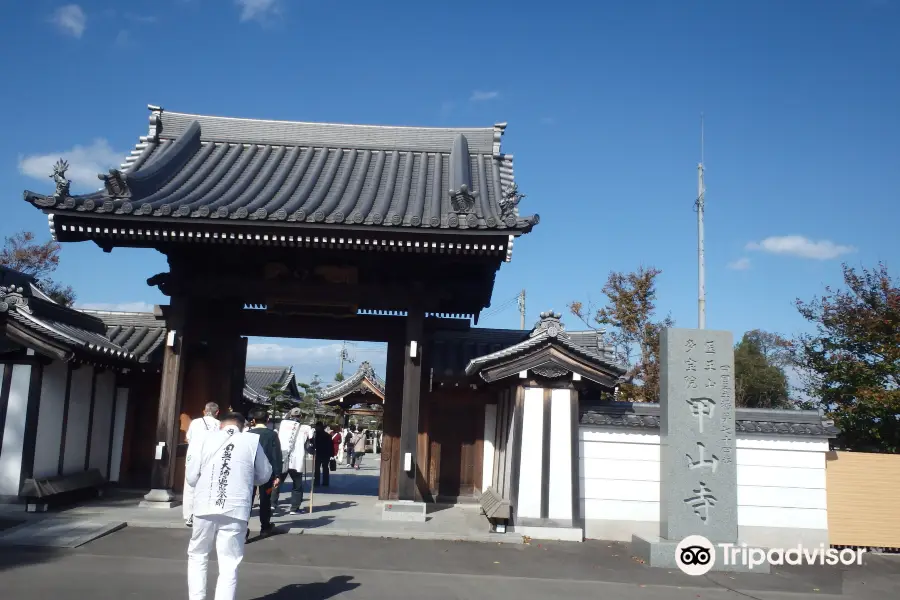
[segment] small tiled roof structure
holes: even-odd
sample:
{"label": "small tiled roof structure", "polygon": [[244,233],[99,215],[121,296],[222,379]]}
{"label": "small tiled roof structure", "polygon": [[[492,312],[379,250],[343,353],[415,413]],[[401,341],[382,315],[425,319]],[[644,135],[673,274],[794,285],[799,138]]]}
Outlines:
{"label": "small tiled roof structure", "polygon": [[559,313],[548,311],[541,314],[536,326],[518,342],[469,360],[464,370],[467,376],[477,375],[489,383],[521,371],[532,371],[541,376],[554,378],[570,373],[576,373],[593,381],[613,387],[625,373],[626,369],[616,361],[611,348],[604,344],[601,334],[595,331],[577,332],[566,332]]}
{"label": "small tiled roof structure", "polygon": [[5,334],[3,345],[7,351],[20,347],[26,347],[46,356],[65,361],[73,360],[96,365],[116,367],[136,367],[149,362],[156,347],[164,336],[164,328],[151,332],[147,331],[141,338],[141,343],[128,344],[129,340],[113,341],[108,334],[108,327],[104,320],[96,315],[57,304],[40,289],[34,278],[4,267],[0,267],[0,326]]}
{"label": "small tiled roof structure", "polygon": [[144,363],[161,364],[166,332],[166,326],[163,317],[150,313],[87,310],[82,308],[81,312],[99,318],[106,326],[106,337],[114,343],[124,348],[138,357],[139,362]]}
{"label": "small tiled roof structure", "polygon": [[[839,432],[831,420],[826,420],[821,412],[813,410],[789,410],[737,408],[736,415],[736,433],[825,438],[835,438]],[[584,408],[580,417],[580,425],[607,428],[633,430],[637,432],[658,433],[660,425],[660,404],[651,403],[606,402],[593,404]]]}
{"label": "small tiled roof structure", "polygon": [[85,195],[69,196],[64,162],[57,166],[57,193],[48,195],[25,191],[25,200],[40,208],[61,214],[83,215],[92,213],[158,221],[185,220],[212,222],[225,219],[250,223],[281,222],[316,225],[386,226],[410,229],[494,230],[515,235],[528,232],[539,220],[538,215],[523,217],[518,212],[519,194],[514,180],[512,155],[502,153],[500,143],[506,123],[480,128],[431,128],[312,123],[260,120],[177,113],[150,106],[150,128],[120,168],[101,175],[103,190]]}
{"label": "small tiled roof structure", "polygon": [[351,394],[371,394],[376,401],[384,403],[385,394],[385,383],[375,372],[370,362],[363,361],[354,374],[340,382],[335,383],[323,389],[318,396],[319,401],[323,403],[334,403]]}
{"label": "small tiled roof structure", "polygon": [[301,399],[292,367],[274,366],[246,366],[245,371],[245,382],[243,390],[243,398],[254,404],[267,405],[271,404],[266,388],[272,385],[277,385],[287,396],[289,400],[296,403]]}

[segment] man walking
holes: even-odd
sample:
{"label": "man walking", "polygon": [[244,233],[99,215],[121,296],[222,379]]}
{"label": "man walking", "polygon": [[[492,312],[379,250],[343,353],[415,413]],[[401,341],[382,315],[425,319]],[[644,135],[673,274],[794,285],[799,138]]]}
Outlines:
{"label": "man walking", "polygon": [[[267,427],[268,413],[265,408],[255,408],[249,412],[250,419],[248,432],[260,436],[259,444],[270,463],[272,467],[272,476],[266,484],[254,488],[254,500],[259,493],[259,513],[261,529],[260,533],[261,537],[269,536],[274,527],[271,522],[273,500],[277,500],[277,494],[275,490],[280,482],[280,477],[283,471],[283,458],[279,435]],[[247,534],[249,538],[249,529]]]}
{"label": "man walking", "polygon": [[331,437],[325,430],[324,424],[319,421],[316,425],[314,443],[315,441],[315,458],[314,477],[316,486],[328,487],[330,482],[330,473],[329,464],[333,454],[333,443]]}
{"label": "man walking", "polygon": [[259,436],[241,433],[245,423],[242,414],[230,413],[222,418],[220,431],[206,435],[200,444],[189,450],[186,460],[187,481],[195,487],[194,506],[194,522],[191,540],[188,547],[188,584],[189,600],[206,600],[208,559],[211,551],[215,545],[219,572],[214,600],[234,600],[237,581],[237,570],[242,560],[254,485],[263,485],[271,479],[272,468],[261,447]]}
{"label": "man walking", "polygon": [[[193,420],[190,424],[186,433],[186,441],[188,445],[201,443],[203,436],[209,433],[220,430],[220,424],[217,418],[220,409],[216,403],[210,402],[205,405],[203,416]],[[187,526],[191,528],[193,517],[194,489],[187,481],[186,475],[183,490],[183,496],[182,500],[183,508],[183,517]]]}
{"label": "man walking", "polygon": [[[287,419],[282,420],[278,434],[284,459],[283,464],[281,482],[285,481],[290,474],[292,484],[290,514],[298,514],[303,500],[303,477],[306,453],[305,448],[307,440],[313,437],[313,429],[308,425],[300,423],[303,417],[300,408],[294,408],[289,411]],[[277,497],[273,504],[277,505]]]}

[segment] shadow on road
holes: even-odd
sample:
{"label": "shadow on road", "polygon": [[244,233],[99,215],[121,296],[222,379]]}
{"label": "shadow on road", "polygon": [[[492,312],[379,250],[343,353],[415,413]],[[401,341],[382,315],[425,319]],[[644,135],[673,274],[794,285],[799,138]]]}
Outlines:
{"label": "shadow on road", "polygon": [[54,562],[62,559],[65,555],[64,551],[58,549],[42,548],[37,548],[22,546],[4,545],[0,547],[0,572],[36,564]]}
{"label": "shadow on road", "polygon": [[312,513],[321,512],[334,511],[357,506],[359,504],[354,501],[333,501],[326,504],[318,505],[314,503]]}
{"label": "shadow on road", "polygon": [[253,600],[324,600],[335,597],[343,593],[360,587],[359,583],[352,583],[353,576],[334,576],[329,581],[304,584],[291,584],[264,596],[260,596]]}

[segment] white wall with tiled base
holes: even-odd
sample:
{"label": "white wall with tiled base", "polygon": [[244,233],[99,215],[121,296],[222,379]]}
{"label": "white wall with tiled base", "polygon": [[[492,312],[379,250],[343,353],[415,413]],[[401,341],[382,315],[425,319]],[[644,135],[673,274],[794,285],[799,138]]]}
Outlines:
{"label": "white wall with tiled base", "polygon": [[[738,518],[739,541],[752,545],[775,547],[828,543],[825,466],[828,440],[777,436],[743,436],[737,435]],[[660,466],[660,435],[587,427],[579,427],[580,487],[586,538],[625,541],[631,541],[632,535],[659,536]]]}

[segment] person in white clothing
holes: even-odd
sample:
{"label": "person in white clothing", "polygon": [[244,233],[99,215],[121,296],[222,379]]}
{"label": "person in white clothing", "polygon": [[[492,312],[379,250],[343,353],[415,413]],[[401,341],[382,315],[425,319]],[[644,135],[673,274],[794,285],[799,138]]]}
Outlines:
{"label": "person in white clothing", "polygon": [[[303,418],[302,411],[298,408],[294,408],[289,411],[287,418],[280,423],[278,433],[282,449],[284,472],[281,477],[281,483],[285,482],[289,474],[291,478],[291,497],[290,514],[298,514],[303,500],[303,478],[306,452],[305,448],[307,440],[313,437],[314,431],[309,425],[300,423]],[[274,503],[277,507],[277,497]]]}
{"label": "person in white clothing", "polygon": [[219,573],[215,593],[215,600],[234,600],[237,581],[237,570],[243,558],[254,487],[268,482],[272,474],[272,467],[259,443],[260,436],[242,432],[245,422],[244,417],[236,413],[229,413],[222,418],[220,431],[204,436],[202,443],[189,449],[186,459],[187,481],[195,487],[194,506],[194,522],[191,540],[188,547],[188,586],[189,600],[205,600],[209,554],[215,545]]}
{"label": "person in white clothing", "polygon": [[[220,431],[220,424],[217,418],[219,413],[219,408],[216,403],[210,402],[205,405],[203,416],[193,420],[190,424],[186,433],[186,441],[189,446],[189,451],[192,443],[197,444],[201,442],[203,437],[210,432]],[[192,527],[194,488],[187,483],[187,477],[185,477],[182,502],[183,510],[183,516],[185,523],[188,527]]]}

